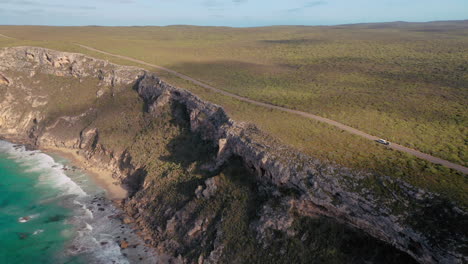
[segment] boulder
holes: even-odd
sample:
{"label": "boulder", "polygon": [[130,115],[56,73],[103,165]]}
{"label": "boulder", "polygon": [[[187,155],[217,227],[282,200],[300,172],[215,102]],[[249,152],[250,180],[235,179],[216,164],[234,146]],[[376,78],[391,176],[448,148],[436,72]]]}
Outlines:
{"label": "boulder", "polygon": [[129,247],[129,243],[125,240],[121,240],[119,243],[121,249],[125,249]]}

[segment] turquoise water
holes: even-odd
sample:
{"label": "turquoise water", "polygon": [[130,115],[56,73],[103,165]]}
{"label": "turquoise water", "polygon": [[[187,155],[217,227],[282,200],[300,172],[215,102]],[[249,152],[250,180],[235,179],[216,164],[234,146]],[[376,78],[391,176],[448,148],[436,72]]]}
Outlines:
{"label": "turquoise water", "polygon": [[[112,243],[111,236],[106,228],[107,216],[103,215],[99,218],[93,215],[90,200],[104,194],[102,190],[95,187],[83,173],[78,172],[65,174],[64,167],[65,160],[60,161],[38,151],[27,151],[24,147],[15,145],[0,140],[0,264],[33,263],[128,263],[121,254],[118,245]],[[109,240],[104,249],[98,245],[105,239]]]}

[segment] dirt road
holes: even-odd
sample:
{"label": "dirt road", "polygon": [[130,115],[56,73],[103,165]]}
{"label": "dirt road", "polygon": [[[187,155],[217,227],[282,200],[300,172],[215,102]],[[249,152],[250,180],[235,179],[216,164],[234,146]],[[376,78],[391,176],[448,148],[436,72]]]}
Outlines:
{"label": "dirt road", "polygon": [[[247,98],[222,90],[201,82],[193,78],[170,69],[164,67],[149,63],[129,57],[124,56],[107,52],[83,45],[79,44],[75,44],[88,50],[134,62],[168,72],[190,82],[218,93],[246,102],[256,105],[278,110],[294,114],[326,123],[339,128],[350,133],[360,136],[373,141],[377,140],[378,138],[364,132],[343,124],[327,118],[322,117],[305,112],[294,110],[257,101]],[[468,174],[468,168],[461,165],[450,162],[421,152],[398,144],[393,143],[389,146],[384,146],[390,148],[410,154],[433,163],[442,165],[459,171],[465,174]],[[8,37],[0,34],[0,36],[10,38]]]}
{"label": "dirt road", "polygon": [[0,34],[0,37],[3,37],[9,39],[14,39],[12,38],[2,34]]}

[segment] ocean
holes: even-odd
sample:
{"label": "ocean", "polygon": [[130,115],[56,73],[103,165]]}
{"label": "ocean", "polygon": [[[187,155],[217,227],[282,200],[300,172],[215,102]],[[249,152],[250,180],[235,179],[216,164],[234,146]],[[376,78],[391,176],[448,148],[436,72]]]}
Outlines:
{"label": "ocean", "polygon": [[131,231],[112,217],[120,213],[112,204],[104,198],[106,192],[95,185],[88,175],[82,171],[70,165],[68,161],[57,156],[51,156],[38,151],[29,151],[23,146],[0,140],[0,264],[54,263],[129,263],[128,259],[121,249],[118,243],[120,236],[131,236]]}

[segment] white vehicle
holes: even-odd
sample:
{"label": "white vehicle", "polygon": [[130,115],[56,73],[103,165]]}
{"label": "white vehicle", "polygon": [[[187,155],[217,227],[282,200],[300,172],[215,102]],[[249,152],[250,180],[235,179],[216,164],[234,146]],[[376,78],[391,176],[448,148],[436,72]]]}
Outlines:
{"label": "white vehicle", "polygon": [[389,144],[391,143],[386,140],[382,139],[379,139],[375,141],[377,142],[384,145],[391,145]]}

